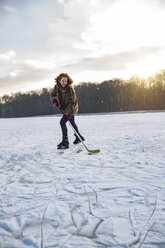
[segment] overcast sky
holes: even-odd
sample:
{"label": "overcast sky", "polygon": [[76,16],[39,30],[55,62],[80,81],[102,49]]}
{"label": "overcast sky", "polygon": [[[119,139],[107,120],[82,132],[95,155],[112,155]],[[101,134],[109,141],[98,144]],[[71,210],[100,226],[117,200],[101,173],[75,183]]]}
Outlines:
{"label": "overcast sky", "polygon": [[28,91],[45,87],[54,87],[54,79],[60,72],[67,72],[73,79],[75,83],[82,82],[99,82],[117,77],[125,79],[135,75],[146,77],[162,69],[165,69],[165,1],[163,0],[0,0],[0,95],[7,94],[18,91]]}

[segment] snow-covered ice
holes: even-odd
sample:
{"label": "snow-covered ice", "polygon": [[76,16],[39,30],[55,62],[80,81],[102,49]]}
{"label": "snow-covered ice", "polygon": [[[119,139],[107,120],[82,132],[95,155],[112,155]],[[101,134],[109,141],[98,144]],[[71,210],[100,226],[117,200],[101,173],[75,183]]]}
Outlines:
{"label": "snow-covered ice", "polygon": [[51,116],[10,119],[0,119],[0,247],[6,248],[43,247],[83,248],[124,247],[161,248],[165,247],[165,112],[139,112],[137,113],[117,113],[94,115],[82,115],[76,116],[76,121],[82,135],[86,138],[85,143],[89,149],[101,149],[99,154],[88,155],[81,143],[77,146],[72,144],[74,138],[72,129],[68,126],[70,142],[70,148],[62,153],[55,147],[61,140],[61,132],[59,122],[61,116]]}

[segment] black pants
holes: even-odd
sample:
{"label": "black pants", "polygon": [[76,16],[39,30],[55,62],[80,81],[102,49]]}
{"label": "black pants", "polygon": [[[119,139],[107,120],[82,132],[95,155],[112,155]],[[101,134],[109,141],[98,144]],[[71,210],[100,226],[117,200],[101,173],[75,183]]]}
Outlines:
{"label": "black pants", "polygon": [[76,131],[77,132],[78,132],[78,128],[76,124],[75,123],[74,115],[68,115],[68,116],[67,120],[63,120],[61,117],[60,123],[62,131],[63,138],[67,137],[67,133],[68,133],[66,124],[68,120],[69,120],[72,125]]}

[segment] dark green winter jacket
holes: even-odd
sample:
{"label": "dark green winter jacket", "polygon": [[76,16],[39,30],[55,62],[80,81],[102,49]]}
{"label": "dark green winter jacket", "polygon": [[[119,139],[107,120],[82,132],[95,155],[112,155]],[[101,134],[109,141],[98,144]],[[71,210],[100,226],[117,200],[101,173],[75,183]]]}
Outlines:
{"label": "dark green winter jacket", "polygon": [[72,86],[68,84],[64,87],[63,88],[59,82],[57,82],[54,87],[53,92],[52,90],[51,96],[52,100],[57,99],[61,108],[64,112],[64,114],[75,115],[78,111],[78,103],[75,91],[73,87]]}

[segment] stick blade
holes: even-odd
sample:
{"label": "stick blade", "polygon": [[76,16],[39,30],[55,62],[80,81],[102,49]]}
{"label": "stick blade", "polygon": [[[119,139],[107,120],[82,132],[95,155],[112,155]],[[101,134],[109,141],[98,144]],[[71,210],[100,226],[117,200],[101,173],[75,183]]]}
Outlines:
{"label": "stick blade", "polygon": [[91,153],[99,153],[100,151],[100,149],[93,150],[89,150],[88,148],[88,152]]}

